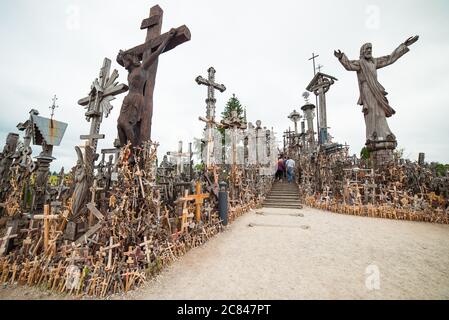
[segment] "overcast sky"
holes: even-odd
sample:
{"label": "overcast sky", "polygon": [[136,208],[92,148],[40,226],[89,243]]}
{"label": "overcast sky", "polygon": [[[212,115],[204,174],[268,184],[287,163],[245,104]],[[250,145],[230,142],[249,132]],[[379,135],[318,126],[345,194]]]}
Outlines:
{"label": "overcast sky", "polygon": [[[38,109],[43,116],[49,116],[52,96],[57,94],[59,107],[54,118],[69,124],[61,146],[55,148],[53,170],[59,170],[60,166],[71,167],[76,163],[75,145],[81,144],[79,136],[89,131],[83,108],[77,105],[78,100],[87,95],[93,80],[97,77],[104,57],[109,57],[120,74],[120,81],[126,83],[127,72],[114,61],[118,51],[143,43],[146,33],[140,29],[141,21],[148,16],[150,7],[159,4],[164,11],[163,31],[186,24],[191,31],[193,39],[160,57],[155,92],[152,137],[161,144],[160,154],[176,149],[178,140],[188,142],[200,135],[203,125],[197,118],[205,115],[206,87],[197,85],[194,80],[197,75],[207,76],[207,70],[211,65],[217,70],[216,81],[226,85],[228,91],[216,94],[218,115],[233,92],[247,108],[248,120],[254,123],[259,118],[266,127],[273,127],[280,141],[283,130],[292,125],[286,117],[295,107],[298,111],[304,102],[301,96],[313,75],[312,63],[308,61],[313,52],[319,54],[318,63],[324,65],[323,71],[339,79],[327,94],[328,125],[335,141],[350,144],[352,153],[359,153],[365,142],[365,128],[361,107],[357,106],[358,92],[356,73],[345,71],[333,54],[333,49],[341,49],[352,59],[357,59],[361,45],[366,42],[373,42],[374,57],[389,54],[410,36],[418,34],[420,39],[403,58],[393,65],[379,71],[379,80],[389,93],[388,97],[396,113],[388,122],[406,156],[416,160],[419,152],[426,152],[426,160],[449,163],[449,111],[448,107],[449,97],[449,2],[433,0],[366,1],[354,0],[291,1],[181,0],[152,1],[146,0],[55,0],[49,1],[17,0],[0,2],[0,36],[3,47],[0,51],[1,93],[0,144],[4,143],[8,132],[16,132],[17,123],[26,120],[30,109]],[[99,144],[100,148],[110,148],[116,136],[116,122],[124,95],[113,101],[114,109],[110,117],[104,120],[101,130],[107,137]],[[35,145],[33,155],[41,151]]]}

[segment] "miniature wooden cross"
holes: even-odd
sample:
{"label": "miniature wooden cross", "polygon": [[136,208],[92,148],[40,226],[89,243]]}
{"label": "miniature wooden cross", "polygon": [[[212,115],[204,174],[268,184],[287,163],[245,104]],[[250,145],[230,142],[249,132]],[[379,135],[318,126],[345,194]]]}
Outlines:
{"label": "miniature wooden cross", "polygon": [[111,168],[110,167],[108,164],[108,173],[110,168],[112,169],[111,176],[111,181],[117,181],[117,176],[116,178],[117,171],[116,173],[119,158],[120,152],[120,148],[112,148],[110,149],[102,149],[101,152],[103,154],[113,155],[114,158],[114,162],[112,168]]}
{"label": "miniature wooden cross", "polygon": [[98,181],[97,183],[97,179],[95,179],[91,188],[90,187],[91,195],[91,199],[90,206],[88,206],[89,212],[90,210],[89,221],[89,227],[91,227],[93,223],[93,215],[95,215],[99,220],[103,220],[104,218],[102,214],[98,211],[95,206],[95,202],[96,192],[99,191],[103,190],[103,188],[101,188],[97,187]]}
{"label": "miniature wooden cross", "polygon": [[152,243],[152,237],[151,235],[150,240],[147,240],[147,236],[144,236],[144,242],[138,245],[141,247],[145,247],[145,252],[148,265],[151,261],[150,256],[150,246]]}
{"label": "miniature wooden cross", "polygon": [[[145,60],[150,57],[152,52],[156,51],[166,38],[170,36],[168,32],[161,35],[163,15],[163,10],[157,5],[151,8],[149,18],[143,20],[140,29],[147,29],[147,33],[145,43],[124,52],[129,53],[137,57],[140,61]],[[156,76],[158,65],[158,60],[157,58],[145,75],[146,85],[144,89],[145,96],[144,103],[142,107],[140,134],[140,143],[151,139],[151,129],[153,109],[153,98]],[[191,36],[190,31],[184,24],[183,26],[176,28],[176,35],[173,37],[165,48],[163,52],[166,52],[173,49],[179,45],[190,40]],[[123,67],[123,61],[118,61],[122,65]]]}
{"label": "miniature wooden cross", "polygon": [[16,238],[19,235],[15,234],[11,234],[12,232],[13,227],[8,227],[8,228],[4,237],[2,238],[0,238],[0,256],[1,256],[6,252],[8,244],[10,239]]}
{"label": "miniature wooden cross", "polygon": [[143,177],[143,173],[140,169],[139,165],[137,163],[136,166],[136,176],[138,177],[140,188],[142,195],[143,198],[145,198],[145,189],[144,189],[142,177]]}
{"label": "miniature wooden cross", "polygon": [[94,204],[90,203],[86,205],[88,206],[87,207],[92,214],[96,216],[99,220],[99,222],[90,228],[85,234],[78,238],[75,242],[75,244],[80,244],[84,241],[88,241],[86,240],[93,235],[100,230],[100,229],[103,225],[104,221],[104,217],[101,213],[95,206]]}
{"label": "miniature wooden cross", "polygon": [[132,246],[129,246],[128,252],[125,252],[124,255],[128,256],[128,258],[126,262],[126,263],[130,264],[134,264],[134,259],[130,256],[135,253],[134,252],[134,251]]}
{"label": "miniature wooden cross", "polygon": [[207,214],[208,220],[211,221],[212,219],[212,213],[214,209],[210,204],[209,202],[207,206],[205,206],[205,210]]}
{"label": "miniature wooden cross", "polygon": [[115,99],[115,96],[128,91],[128,86],[124,84],[119,84],[116,81],[119,75],[116,69],[110,75],[111,64],[111,60],[105,58],[98,78],[94,80],[88,97],[86,97],[78,101],[78,104],[87,108],[86,118],[91,124],[89,135],[81,135],[81,140],[88,140],[90,145],[93,149],[94,154],[96,153],[97,145],[99,139],[104,139],[105,135],[103,134],[99,134],[100,130],[100,126],[104,116],[107,117],[112,109],[113,108],[110,102]]}
{"label": "miniature wooden cross", "polygon": [[46,251],[48,249],[49,241],[49,234],[50,226],[49,221],[59,219],[59,215],[50,215],[50,206],[48,205],[44,205],[44,214],[42,215],[34,215],[32,219],[35,220],[43,220],[44,222],[44,247]]}
{"label": "miniature wooden cross", "polygon": [[112,268],[112,250],[115,248],[120,247],[121,244],[120,243],[114,244],[113,242],[113,238],[111,235],[110,239],[109,246],[100,249],[100,252],[104,252],[108,250],[109,250],[108,259],[108,261],[106,269],[109,270]]}
{"label": "miniature wooden cross", "polygon": [[201,220],[201,207],[204,201],[204,199],[206,199],[210,197],[210,193],[202,194],[201,193],[201,184],[198,180],[196,183],[196,194],[192,195],[188,195],[183,198],[180,200],[195,201],[195,207],[196,211],[195,218],[196,216],[196,221],[198,224]]}
{"label": "miniature wooden cross", "polygon": [[184,197],[179,198],[178,202],[183,202],[182,212],[181,227],[181,233],[183,233],[186,227],[185,227],[187,224],[187,220],[189,213],[187,207],[187,202],[193,200],[191,199],[190,199],[188,194],[189,192],[186,188],[185,192]]}
{"label": "miniature wooden cross", "polygon": [[32,233],[37,231],[40,229],[38,228],[33,228],[34,224],[34,220],[31,220],[30,223],[30,225],[28,229],[21,229],[20,232],[23,233],[27,233],[27,235],[26,239],[23,240],[23,244],[24,246],[28,246],[31,245],[32,241],[31,236]]}

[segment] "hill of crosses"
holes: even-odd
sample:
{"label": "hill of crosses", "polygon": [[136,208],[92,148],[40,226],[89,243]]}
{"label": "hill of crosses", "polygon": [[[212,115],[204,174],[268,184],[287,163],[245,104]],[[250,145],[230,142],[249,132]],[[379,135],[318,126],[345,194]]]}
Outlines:
{"label": "hill of crosses", "polygon": [[[360,60],[351,60],[338,49],[334,55],[346,70],[357,72],[366,127],[366,145],[360,157],[349,155],[349,145],[339,143],[328,132],[326,94],[338,79],[317,69],[306,89],[304,106],[284,116],[293,125],[277,137],[271,126],[258,120],[248,121],[252,111],[243,108],[235,95],[230,99],[221,120],[216,117],[216,94],[226,92],[226,86],[216,80],[216,70],[211,66],[204,77],[192,75],[192,86],[207,93],[204,115],[195,115],[205,129],[197,134],[203,138],[184,144],[181,140],[175,151],[169,152],[160,160],[157,156],[159,144],[151,139],[153,100],[159,57],[170,50],[174,52],[165,59],[177,59],[176,48],[190,44],[191,32],[185,25],[162,32],[163,9],[155,5],[141,24],[147,38],[132,48],[113,53],[122,73],[127,72],[128,84],[118,83],[119,71],[111,69],[111,59],[105,58],[98,76],[88,88],[80,88],[79,111],[84,110],[90,129],[73,148],[74,168],[50,174],[53,149],[63,145],[67,123],[41,116],[38,110],[32,109],[17,126],[18,133],[10,132],[0,157],[0,283],[34,286],[61,293],[102,298],[136,289],[193,248],[201,246],[247,212],[262,207],[300,209],[307,206],[339,214],[443,224],[449,224],[448,196],[449,188],[448,168],[436,163],[426,163],[424,153],[415,161],[403,159],[397,143],[398,139],[390,130],[387,121],[395,113],[385,96],[385,91],[377,79],[376,69],[390,65],[402,58],[418,40],[418,36],[409,38],[390,55],[378,59],[371,56],[372,44],[362,45]],[[122,94],[124,98],[117,121],[117,132],[102,133],[101,123],[107,120],[113,107],[112,101]],[[116,141],[107,149],[98,149],[98,141],[107,137]],[[309,101],[311,95],[316,96],[316,105]],[[56,96],[53,100],[53,112],[56,107]],[[195,165],[194,154],[200,159]]]}

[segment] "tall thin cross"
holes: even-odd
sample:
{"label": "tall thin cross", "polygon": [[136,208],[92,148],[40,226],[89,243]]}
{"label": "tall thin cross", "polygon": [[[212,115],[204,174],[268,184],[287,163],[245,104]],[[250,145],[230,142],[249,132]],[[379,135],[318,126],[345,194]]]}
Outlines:
{"label": "tall thin cross", "polygon": [[208,79],[204,79],[202,76],[198,76],[195,80],[199,85],[204,85],[208,87],[208,95],[206,100],[207,108],[206,119],[214,121],[215,119],[215,105],[216,101],[214,93],[216,89],[223,93],[227,88],[222,84],[217,84],[215,81],[215,76],[216,70],[211,66],[208,70]]}
{"label": "tall thin cross", "polygon": [[[140,29],[142,30],[147,29],[146,42],[124,52],[126,53],[130,53],[137,57],[140,61],[145,60],[151,56],[152,52],[156,51],[159,47],[169,35],[169,32],[161,34],[163,18],[163,10],[157,5],[152,7],[148,18],[142,21]],[[151,139],[151,130],[153,110],[153,96],[158,65],[158,59],[156,59],[145,75],[146,84],[143,93],[144,97],[144,101],[142,109],[142,117],[140,131],[140,143]],[[163,52],[166,52],[173,49],[179,45],[190,40],[191,36],[190,31],[184,24],[183,26],[176,28],[176,35],[170,41]],[[123,67],[123,61],[118,61],[122,65]]]}
{"label": "tall thin cross", "polygon": [[319,58],[319,55],[315,55],[315,53],[312,53],[312,57],[309,59],[307,60],[311,61],[309,60],[313,60],[313,65],[314,75],[316,75],[316,67],[315,60],[318,56]]}
{"label": "tall thin cross", "polygon": [[57,98],[58,99],[56,95],[55,94],[52,100],[52,106],[49,107],[49,108],[51,111],[51,120],[53,120],[54,114],[55,109],[60,107],[56,105]]}
{"label": "tall thin cross", "polygon": [[[312,53],[312,57],[308,61],[313,60],[314,77],[316,74],[316,70],[315,59],[320,56],[319,55],[315,55],[315,53]],[[320,134],[319,115],[319,110],[318,109],[316,110],[317,114],[317,123],[318,137],[319,142],[320,140],[319,136]],[[318,98],[316,95],[315,99],[316,101],[316,105],[318,105]]]}
{"label": "tall thin cross", "polygon": [[213,134],[213,128],[217,125],[215,122],[215,105],[216,101],[215,96],[215,90],[219,90],[222,94],[226,89],[225,85],[221,84],[217,84],[215,81],[215,75],[216,71],[212,66],[208,70],[208,79],[203,78],[202,76],[198,76],[195,80],[199,85],[204,85],[208,87],[208,93],[206,101],[207,106],[206,115],[206,119],[200,117],[200,120],[206,123],[206,135],[207,139],[206,152],[206,168],[209,169],[211,165],[214,161],[212,158],[212,154],[214,149]]}
{"label": "tall thin cross", "polygon": [[96,153],[98,141],[100,139],[104,139],[105,135],[100,133],[100,126],[103,120],[103,116],[108,117],[113,107],[110,102],[115,99],[115,96],[128,91],[128,86],[124,84],[119,84],[116,81],[119,75],[117,70],[114,70],[110,75],[111,65],[111,60],[105,58],[98,78],[94,80],[88,97],[86,97],[78,101],[79,105],[83,106],[88,109],[85,114],[87,121],[91,122],[90,132],[89,135],[81,135],[80,139],[89,141],[89,145],[93,148],[94,153]]}

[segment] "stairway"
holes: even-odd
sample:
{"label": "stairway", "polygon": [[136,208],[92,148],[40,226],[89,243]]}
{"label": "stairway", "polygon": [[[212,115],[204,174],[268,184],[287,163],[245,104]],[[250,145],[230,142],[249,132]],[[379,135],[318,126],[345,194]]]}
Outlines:
{"label": "stairway", "polygon": [[302,209],[302,205],[300,204],[299,191],[297,184],[293,183],[282,182],[276,181],[267,196],[263,203],[263,207],[270,208],[275,208],[298,209]]}

